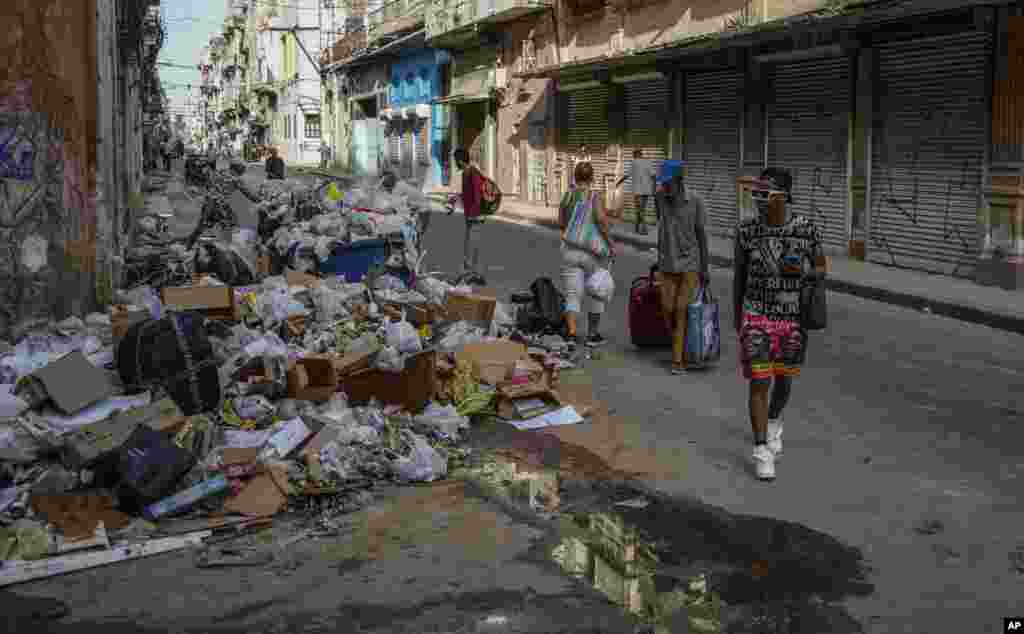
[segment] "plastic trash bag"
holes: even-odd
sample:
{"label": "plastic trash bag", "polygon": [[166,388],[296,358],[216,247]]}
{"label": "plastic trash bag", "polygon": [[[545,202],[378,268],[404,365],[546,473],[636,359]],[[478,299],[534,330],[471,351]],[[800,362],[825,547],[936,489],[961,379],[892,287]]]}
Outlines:
{"label": "plastic trash bag", "polygon": [[321,468],[324,474],[334,476],[340,480],[344,480],[356,477],[359,473],[359,452],[352,447],[344,445],[333,440],[321,449],[319,456]]}
{"label": "plastic trash bag", "polygon": [[163,306],[159,296],[153,288],[148,286],[141,286],[128,291],[119,291],[117,294],[117,300],[122,304],[137,306],[149,310],[151,317],[156,320],[161,319],[164,311]]}
{"label": "plastic trash bag", "polygon": [[374,285],[374,290],[390,290],[402,292],[407,291],[407,287],[403,281],[397,277],[389,274],[381,275],[375,282]]}
{"label": "plastic trash bag", "polygon": [[406,482],[431,482],[444,477],[447,473],[447,458],[443,456],[435,449],[421,436],[404,429],[402,433],[404,439],[410,444],[411,450],[408,456],[398,458],[392,461],[392,466],[397,477]]}
{"label": "plastic trash bag", "polygon": [[274,415],[275,411],[274,405],[263,396],[255,395],[236,398],[233,403],[234,409],[240,418],[248,420],[263,421]]}
{"label": "plastic trash bag", "polygon": [[397,373],[401,373],[404,369],[404,358],[396,348],[389,346],[380,351],[375,360],[374,364],[377,369]]}
{"label": "plastic trash bag", "polygon": [[438,344],[438,348],[443,352],[448,353],[453,352],[464,345],[471,343],[476,343],[482,341],[484,337],[484,333],[481,329],[473,327],[468,322],[460,321],[450,327]]}
{"label": "plastic trash bag", "polygon": [[588,278],[586,286],[587,293],[597,300],[604,302],[610,301],[614,294],[615,285],[614,280],[609,270],[601,268]]}
{"label": "plastic trash bag", "polygon": [[396,348],[400,354],[412,354],[422,351],[422,344],[417,331],[414,326],[405,321],[392,322],[388,321],[385,326],[387,346]]}
{"label": "plastic trash bag", "polygon": [[344,352],[354,354],[377,352],[381,347],[380,341],[374,333],[365,333],[349,345]]}
{"label": "plastic trash bag", "polygon": [[458,441],[461,430],[469,428],[469,418],[458,414],[456,406],[452,405],[442,406],[435,402],[431,402],[423,413],[413,418],[414,423],[430,430],[434,431],[447,438]]}

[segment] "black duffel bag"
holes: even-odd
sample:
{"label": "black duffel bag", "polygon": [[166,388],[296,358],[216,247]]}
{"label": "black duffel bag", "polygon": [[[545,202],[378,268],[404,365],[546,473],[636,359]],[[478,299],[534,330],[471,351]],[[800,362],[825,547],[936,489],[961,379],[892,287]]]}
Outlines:
{"label": "black duffel bag", "polygon": [[158,386],[163,387],[185,416],[190,416],[218,409],[221,397],[218,368],[207,332],[205,318],[197,313],[169,313],[161,320],[146,320],[131,326],[117,347],[117,367],[124,385],[131,391],[142,391]]}

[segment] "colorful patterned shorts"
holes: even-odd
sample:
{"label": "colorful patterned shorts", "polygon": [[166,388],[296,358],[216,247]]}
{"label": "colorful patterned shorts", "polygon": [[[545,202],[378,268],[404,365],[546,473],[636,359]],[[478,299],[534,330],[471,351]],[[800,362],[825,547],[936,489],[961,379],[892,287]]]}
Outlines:
{"label": "colorful patterned shorts", "polygon": [[744,313],[739,336],[740,344],[740,357],[744,378],[753,381],[763,381],[782,376],[791,377],[799,376],[805,358],[807,335],[797,322],[772,320],[760,315],[752,315]]}

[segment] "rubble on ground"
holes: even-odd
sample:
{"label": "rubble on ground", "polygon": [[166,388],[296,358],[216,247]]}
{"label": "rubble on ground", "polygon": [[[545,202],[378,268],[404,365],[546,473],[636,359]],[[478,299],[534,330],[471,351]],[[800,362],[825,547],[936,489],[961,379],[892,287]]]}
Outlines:
{"label": "rubble on ground", "polygon": [[[220,532],[261,528],[288,514],[305,536],[335,529],[339,517],[368,505],[378,485],[442,480],[466,458],[465,434],[480,416],[497,416],[525,430],[580,420],[556,393],[559,369],[567,366],[561,337],[516,331],[518,305],[499,302],[495,291],[424,273],[409,193],[398,187],[395,196],[329,190],[321,212],[304,221],[281,217],[271,236],[241,229],[230,242],[210,243],[188,286],[138,286],[120,291],[108,313],[27,326],[17,342],[0,343],[0,551],[0,586],[195,545]],[[370,261],[352,245],[381,237],[397,246],[396,257]],[[204,558],[202,566],[229,565],[221,554]],[[270,249],[277,249],[276,265],[265,265]],[[381,214],[360,205],[388,205]],[[274,202],[289,210],[283,192]]]}

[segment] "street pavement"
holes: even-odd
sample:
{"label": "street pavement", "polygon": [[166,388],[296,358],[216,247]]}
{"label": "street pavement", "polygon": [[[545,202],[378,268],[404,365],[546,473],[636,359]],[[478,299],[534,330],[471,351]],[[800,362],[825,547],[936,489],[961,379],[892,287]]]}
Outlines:
{"label": "street pavement", "polygon": [[[802,562],[795,568],[778,565],[777,587],[815,586],[829,608],[854,621],[767,629],[748,624],[744,632],[1000,632],[1003,617],[1019,614],[1024,578],[1024,538],[1020,537],[1024,433],[1024,339],[1020,335],[846,295],[830,294],[830,329],[811,335],[807,364],[785,414],[785,449],[775,483],[757,482],[752,475],[745,385],[740,377],[732,325],[729,270],[712,269],[712,288],[722,305],[723,359],[713,370],[670,376],[667,351],[637,351],[628,342],[626,314],[629,283],[649,270],[654,255],[629,249],[612,266],[618,289],[601,326],[610,341],[599,358],[565,380],[572,389],[592,392],[605,407],[590,422],[548,431],[560,441],[556,462],[568,481],[629,478],[637,491],[666,498],[634,519],[687,555],[676,567],[701,559],[743,561],[762,551],[784,552]],[[354,518],[350,534],[329,544],[311,540],[296,546],[287,568],[196,571],[190,558],[179,554],[23,586],[20,595],[61,597],[72,608],[66,626],[149,627],[148,631],[197,631],[214,622],[230,631],[493,632],[632,632],[626,616],[586,585],[566,576],[537,551],[554,534],[552,527],[480,498],[478,490],[457,483],[405,489]],[[479,234],[480,270],[502,298],[544,276],[559,282],[558,236],[550,229],[492,219]],[[455,270],[461,262],[462,218],[440,215],[426,237],[427,270]],[[848,562],[838,542],[864,555],[873,592],[855,592],[836,561]],[[489,429],[478,443],[513,443],[515,434]],[[192,212],[177,193],[167,192],[185,227]],[[748,515],[762,518],[748,538],[732,534]],[[338,552],[372,550],[369,562],[353,565]],[[248,205],[237,206],[241,217],[254,224]]]}

